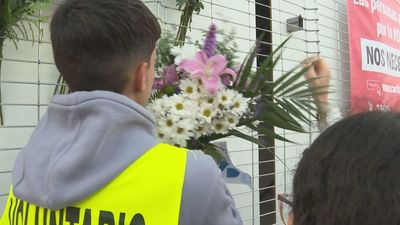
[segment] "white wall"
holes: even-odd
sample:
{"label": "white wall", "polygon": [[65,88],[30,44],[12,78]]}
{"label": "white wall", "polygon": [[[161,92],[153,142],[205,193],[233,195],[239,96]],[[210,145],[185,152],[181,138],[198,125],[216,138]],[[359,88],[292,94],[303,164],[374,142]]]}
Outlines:
{"label": "white wall", "polygon": [[[11,42],[6,42],[1,81],[2,93],[3,107],[5,119],[5,126],[0,128],[0,215],[4,207],[10,182],[10,174],[15,157],[28,140],[33,129],[44,112],[52,94],[58,74],[53,62],[51,48],[49,42],[48,25],[44,24],[44,39],[41,44],[28,41],[21,41],[17,51]],[[305,26],[308,31],[295,32],[284,53],[282,61],[275,72],[275,78],[294,66],[311,52],[321,52],[321,56],[326,57],[332,67],[335,80],[333,90],[341,89],[349,90],[348,79],[348,64],[337,59],[348,59],[347,52],[347,33],[337,32],[335,28],[346,29],[346,25],[337,22],[338,20],[346,22],[344,0],[340,4],[335,1],[327,0],[322,1],[302,0],[273,0],[272,4],[273,44],[277,45],[289,35],[286,31],[286,19],[300,14],[309,19],[319,19],[318,24],[313,21],[306,21]],[[255,38],[255,4],[253,0],[204,0],[205,9],[198,15],[194,15],[192,29],[189,33],[193,40],[200,40],[211,22],[215,22],[218,28],[222,28],[227,31],[235,29],[241,58],[242,59],[253,45]],[[254,191],[243,185],[229,185],[245,224],[259,224],[258,195],[258,155],[257,148],[252,143],[234,138],[228,138],[228,148],[234,161],[242,169],[254,177]],[[277,193],[290,193],[292,172],[302,151],[318,133],[316,128],[309,128],[311,133],[303,134],[281,131],[286,137],[297,142],[297,144],[291,144],[276,142],[276,150],[277,156],[284,161],[276,160],[276,179]],[[175,0],[162,0],[156,1],[146,0],[147,4],[158,17],[165,31],[170,30],[179,22],[179,13],[175,8]],[[333,106],[341,105],[343,97],[339,91],[331,97]],[[332,110],[332,120],[341,116],[339,110]],[[325,7],[336,7],[342,14]],[[318,8],[318,10],[307,10],[303,8]],[[317,40],[321,43],[308,43]],[[319,32],[312,32],[319,28]],[[338,51],[344,48],[346,51]]]}

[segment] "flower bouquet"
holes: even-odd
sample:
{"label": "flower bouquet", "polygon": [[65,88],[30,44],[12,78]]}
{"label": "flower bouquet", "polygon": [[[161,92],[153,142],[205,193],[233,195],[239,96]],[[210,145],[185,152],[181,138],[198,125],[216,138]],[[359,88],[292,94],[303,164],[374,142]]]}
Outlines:
{"label": "flower bouquet", "polygon": [[[212,24],[207,34],[203,45],[177,47],[172,45],[169,36],[160,40],[158,48],[158,76],[155,81],[153,94],[149,107],[156,117],[159,138],[164,142],[189,149],[200,149],[211,155],[218,161],[222,156],[213,142],[224,137],[235,136],[247,140],[264,147],[266,146],[258,137],[254,137],[250,132],[285,141],[290,141],[266,128],[266,124],[298,132],[305,132],[301,125],[301,121],[311,124],[308,113],[317,110],[311,97],[321,93],[317,92],[322,87],[306,88],[311,80],[302,80],[302,76],[308,68],[301,69],[301,65],[291,70],[273,82],[270,82],[274,67],[280,58],[282,47],[287,40],[275,49],[262,63],[257,69],[253,69],[257,51],[257,46],[252,50],[242,64],[236,63],[235,46],[232,38],[218,42],[216,38],[217,33],[216,26]],[[242,128],[248,128],[248,132],[244,132]],[[188,52],[192,56],[185,56]]]}

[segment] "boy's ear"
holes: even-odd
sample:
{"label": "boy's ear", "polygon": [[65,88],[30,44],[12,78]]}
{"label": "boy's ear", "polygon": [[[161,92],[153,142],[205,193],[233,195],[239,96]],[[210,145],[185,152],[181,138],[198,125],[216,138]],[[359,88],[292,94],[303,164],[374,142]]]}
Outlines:
{"label": "boy's ear", "polygon": [[135,71],[134,78],[133,86],[134,92],[143,92],[146,90],[147,80],[147,75],[148,63],[143,62],[138,65]]}

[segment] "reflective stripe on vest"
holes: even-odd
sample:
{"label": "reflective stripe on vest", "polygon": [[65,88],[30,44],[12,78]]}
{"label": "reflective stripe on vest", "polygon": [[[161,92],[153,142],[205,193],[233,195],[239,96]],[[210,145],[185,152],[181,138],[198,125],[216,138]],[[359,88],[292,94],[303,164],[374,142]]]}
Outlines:
{"label": "reflective stripe on vest", "polygon": [[52,211],[21,201],[14,196],[11,189],[4,213],[0,220],[0,225],[177,225],[179,221],[181,198],[183,187],[186,164],[186,150],[163,144],[159,144],[150,150],[124,171],[110,183],[95,194],[71,207],[56,211]]}

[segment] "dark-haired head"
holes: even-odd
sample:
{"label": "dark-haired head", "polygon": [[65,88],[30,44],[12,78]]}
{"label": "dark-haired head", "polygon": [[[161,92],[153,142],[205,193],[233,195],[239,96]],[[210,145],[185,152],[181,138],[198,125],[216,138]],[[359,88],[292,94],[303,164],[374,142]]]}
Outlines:
{"label": "dark-haired head", "polygon": [[294,225],[400,225],[400,219],[400,114],[389,112],[368,112],[351,116],[337,123],[322,133],[304,153],[296,171],[293,187],[293,196],[292,221]]}
{"label": "dark-haired head", "polygon": [[129,81],[131,72],[144,62],[150,63],[156,43],[160,36],[160,27],[156,18],[144,4],[141,0],[67,0],[64,5],[60,6],[54,14],[51,24],[51,37],[56,65],[72,91],[81,91],[104,90],[119,93],[123,93]]}

